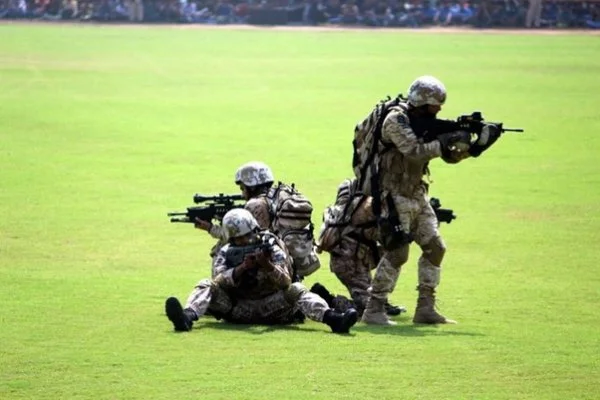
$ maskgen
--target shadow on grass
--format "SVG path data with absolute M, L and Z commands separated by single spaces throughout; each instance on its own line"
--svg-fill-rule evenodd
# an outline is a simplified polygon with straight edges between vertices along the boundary
M 346 334 L 337 334 L 337 336 L 346 337 L 354 337 L 358 333 L 365 333 L 381 335 L 415 337 L 430 336 L 486 336 L 480 333 L 476 333 L 460 330 L 460 325 L 448 324 L 433 325 L 421 324 L 413 324 L 410 317 L 396 318 L 393 320 L 399 324 L 395 326 L 387 326 L 367 325 L 359 322 L 351 328 L 350 333 Z M 261 335 L 279 331 L 316 332 L 328 334 L 332 334 L 328 327 L 323 326 L 323 329 L 318 329 L 304 323 L 273 325 L 247 324 L 239 324 L 222 321 L 202 318 L 201 322 L 198 321 L 194 323 L 193 330 L 206 330 L 204 329 L 244 332 L 254 335 Z
M 353 332 L 360 333 L 380 334 L 382 335 L 415 337 L 428 336 L 485 336 L 479 333 L 476 333 L 460 330 L 459 325 L 449 324 L 432 325 L 422 324 L 415 324 L 409 319 L 403 319 L 401 318 L 393 320 L 398 323 L 398 325 L 392 326 L 386 326 L 368 325 L 360 323 L 351 328 Z
M 202 329 L 200 330 L 209 329 L 221 330 L 238 331 L 243 331 L 250 334 L 261 335 L 276 331 L 288 331 L 323 332 L 322 330 L 313 328 L 305 324 L 268 325 L 252 324 L 238 324 L 221 321 L 204 321 L 200 324 L 195 324 L 193 329 Z

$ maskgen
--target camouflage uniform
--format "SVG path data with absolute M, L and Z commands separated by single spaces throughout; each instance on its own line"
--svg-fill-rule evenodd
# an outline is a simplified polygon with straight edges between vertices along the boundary
M 250 199 L 245 203 L 244 208 L 250 212 L 255 218 L 260 226 L 261 230 L 270 229 L 271 221 L 267 200 L 264 195 L 260 195 L 260 196 Z M 210 256 L 212 259 L 212 277 L 216 277 L 215 268 L 216 257 L 221 249 L 228 241 L 227 231 L 222 225 L 213 224 L 208 231 L 212 237 L 218 240 L 216 244 L 212 248 L 210 252 Z
M 428 184 L 423 180 L 423 176 L 428 173 L 428 164 L 430 160 L 442 156 L 442 147 L 439 141 L 424 143 L 412 130 L 407 111 L 409 107 L 407 103 L 401 103 L 389 112 L 382 125 L 382 142 L 388 146 L 380 145 L 380 181 L 382 205 L 382 218 L 388 218 L 395 213 L 404 232 L 405 238 L 412 237 L 422 250 L 418 263 L 419 300 L 413 321 L 427 323 L 453 322 L 438 314 L 434 309 L 434 291 L 440 281 L 441 263 L 446 247 L 439 233 L 437 220 L 428 198 Z M 403 264 L 408 260 L 409 250 L 409 241 L 405 240 L 403 244 L 393 249 L 386 249 L 377 267 L 370 290 L 371 295 L 367 309 L 363 316 L 363 322 L 379 324 L 393 324 L 382 311 L 383 306 L 396 284 Z M 430 79 L 419 79 L 409 88 L 409 103 L 417 107 L 429 104 L 440 105 L 445 102 L 445 89 L 442 84 L 443 95 L 431 102 Z M 414 84 L 426 85 L 414 90 Z M 442 83 L 435 79 L 434 85 Z
M 270 251 L 270 260 L 277 267 L 272 270 L 258 267 L 252 276 L 243 276 L 238 283 L 233 278 L 234 269 L 228 266 L 227 255 L 231 245 L 227 244 L 220 249 L 215 261 L 215 278 L 211 280 L 201 280 L 187 300 L 186 307 L 193 310 L 198 317 L 205 314 L 208 309 L 214 315 L 223 317 L 227 321 L 239 323 L 287 323 L 292 321 L 295 313 L 300 310 L 309 318 L 318 321 L 322 321 L 324 312 L 329 308 L 326 302 L 315 294 L 311 293 L 300 283 L 291 284 L 291 266 L 290 259 L 286 252 L 278 245 L 273 246 Z
M 292 271 L 291 260 L 283 242 L 273 234 L 267 231 L 258 233 L 259 227 L 257 222 L 250 212 L 239 208 L 228 211 L 223 218 L 223 223 L 231 242 L 220 249 L 215 262 L 215 279 L 200 281 L 189 297 L 184 309 L 177 298 L 169 297 L 165 303 L 165 313 L 176 331 L 190 331 L 195 320 L 209 312 L 213 316 L 237 323 L 252 323 L 272 324 L 293 322 L 293 318 L 298 310 L 304 315 L 312 319 L 329 325 L 334 333 L 348 333 L 351 326 L 356 323 L 358 315 L 355 309 L 350 309 L 342 313 L 332 310 L 322 298 L 310 292 L 301 283 L 292 283 L 291 275 Z
M 346 180 L 339 186 L 336 204 L 346 205 L 348 201 L 354 201 L 354 207 L 349 207 L 348 212 L 352 212 L 351 226 L 344 230 L 340 243 L 330 251 L 330 269 L 344 285 L 348 290 L 360 315 L 365 308 L 369 295 L 368 290 L 371 284 L 371 270 L 375 268 L 379 260 L 380 249 L 377 240 L 376 220 L 368 203 L 365 207 L 354 208 L 361 199 L 357 198 L 350 199 L 355 190 L 356 179 L 351 181 Z M 371 199 L 365 201 L 370 203 Z
M 269 167 L 261 162 L 253 161 L 244 164 L 237 169 L 234 179 L 236 184 L 248 187 L 253 187 L 270 183 L 274 181 L 273 175 Z M 244 206 L 244 209 L 248 210 L 256 219 L 261 229 L 271 229 L 271 218 L 269 204 L 264 193 L 249 199 Z M 214 279 L 215 275 L 215 258 L 222 246 L 226 244 L 228 240 L 226 229 L 219 225 L 213 224 L 208 231 L 210 235 L 219 241 L 211 248 L 210 256 L 213 260 L 213 264 L 212 269 Z

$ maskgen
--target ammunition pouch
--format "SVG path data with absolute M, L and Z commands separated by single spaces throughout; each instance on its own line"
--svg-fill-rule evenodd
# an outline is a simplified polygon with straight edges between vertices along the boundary
M 413 239 L 412 235 L 404 231 L 400 222 L 397 216 L 392 215 L 386 218 L 379 218 L 378 223 L 380 238 L 383 248 L 388 251 L 394 250 L 411 243 Z

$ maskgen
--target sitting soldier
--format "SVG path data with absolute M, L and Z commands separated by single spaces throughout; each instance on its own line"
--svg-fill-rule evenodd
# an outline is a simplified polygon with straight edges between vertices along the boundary
M 271 168 L 263 162 L 251 161 L 240 166 L 235 173 L 235 184 L 239 186 L 243 197 L 247 202 L 243 207 L 253 215 L 261 229 L 268 229 L 279 236 L 285 243 L 292 258 L 295 278 L 300 279 L 315 272 L 321 265 L 314 249 L 312 226 L 310 219 L 312 208 L 310 201 L 297 191 L 293 185 L 291 187 L 280 182 L 277 186 L 273 188 L 274 178 Z M 196 228 L 208 231 L 211 236 L 220 240 L 210 252 L 214 262 L 219 250 L 227 241 L 227 231 L 223 226 L 215 225 L 208 221 L 204 221 L 198 219 L 195 224 Z M 292 211 L 287 210 L 286 207 L 293 207 Z
M 212 280 L 205 279 L 198 283 L 183 309 L 177 298 L 171 297 L 166 300 L 165 308 L 167 316 L 173 324 L 176 331 L 190 331 L 193 323 L 209 311 L 211 315 L 233 323 L 258 324 L 283 324 L 293 322 L 295 314 L 300 311 L 310 319 L 328 324 L 334 333 L 348 333 L 350 328 L 357 322 L 358 314 L 355 309 L 349 309 L 343 313 L 331 309 L 324 300 L 317 295 L 308 291 L 301 283 L 292 283 L 292 273 L 291 260 L 282 241 L 269 231 L 261 230 L 256 220 L 249 211 L 242 209 L 232 209 L 223 217 L 223 226 L 227 231 L 229 242 L 220 249 L 214 263 L 214 276 Z

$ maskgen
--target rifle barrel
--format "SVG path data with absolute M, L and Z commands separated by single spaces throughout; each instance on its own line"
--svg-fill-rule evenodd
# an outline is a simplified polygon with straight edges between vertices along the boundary
M 189 218 L 185 217 L 187 218 L 171 218 L 170 221 L 172 223 L 188 223 L 192 222 Z
M 524 129 L 520 128 L 503 128 L 502 131 L 505 132 L 524 132 Z

